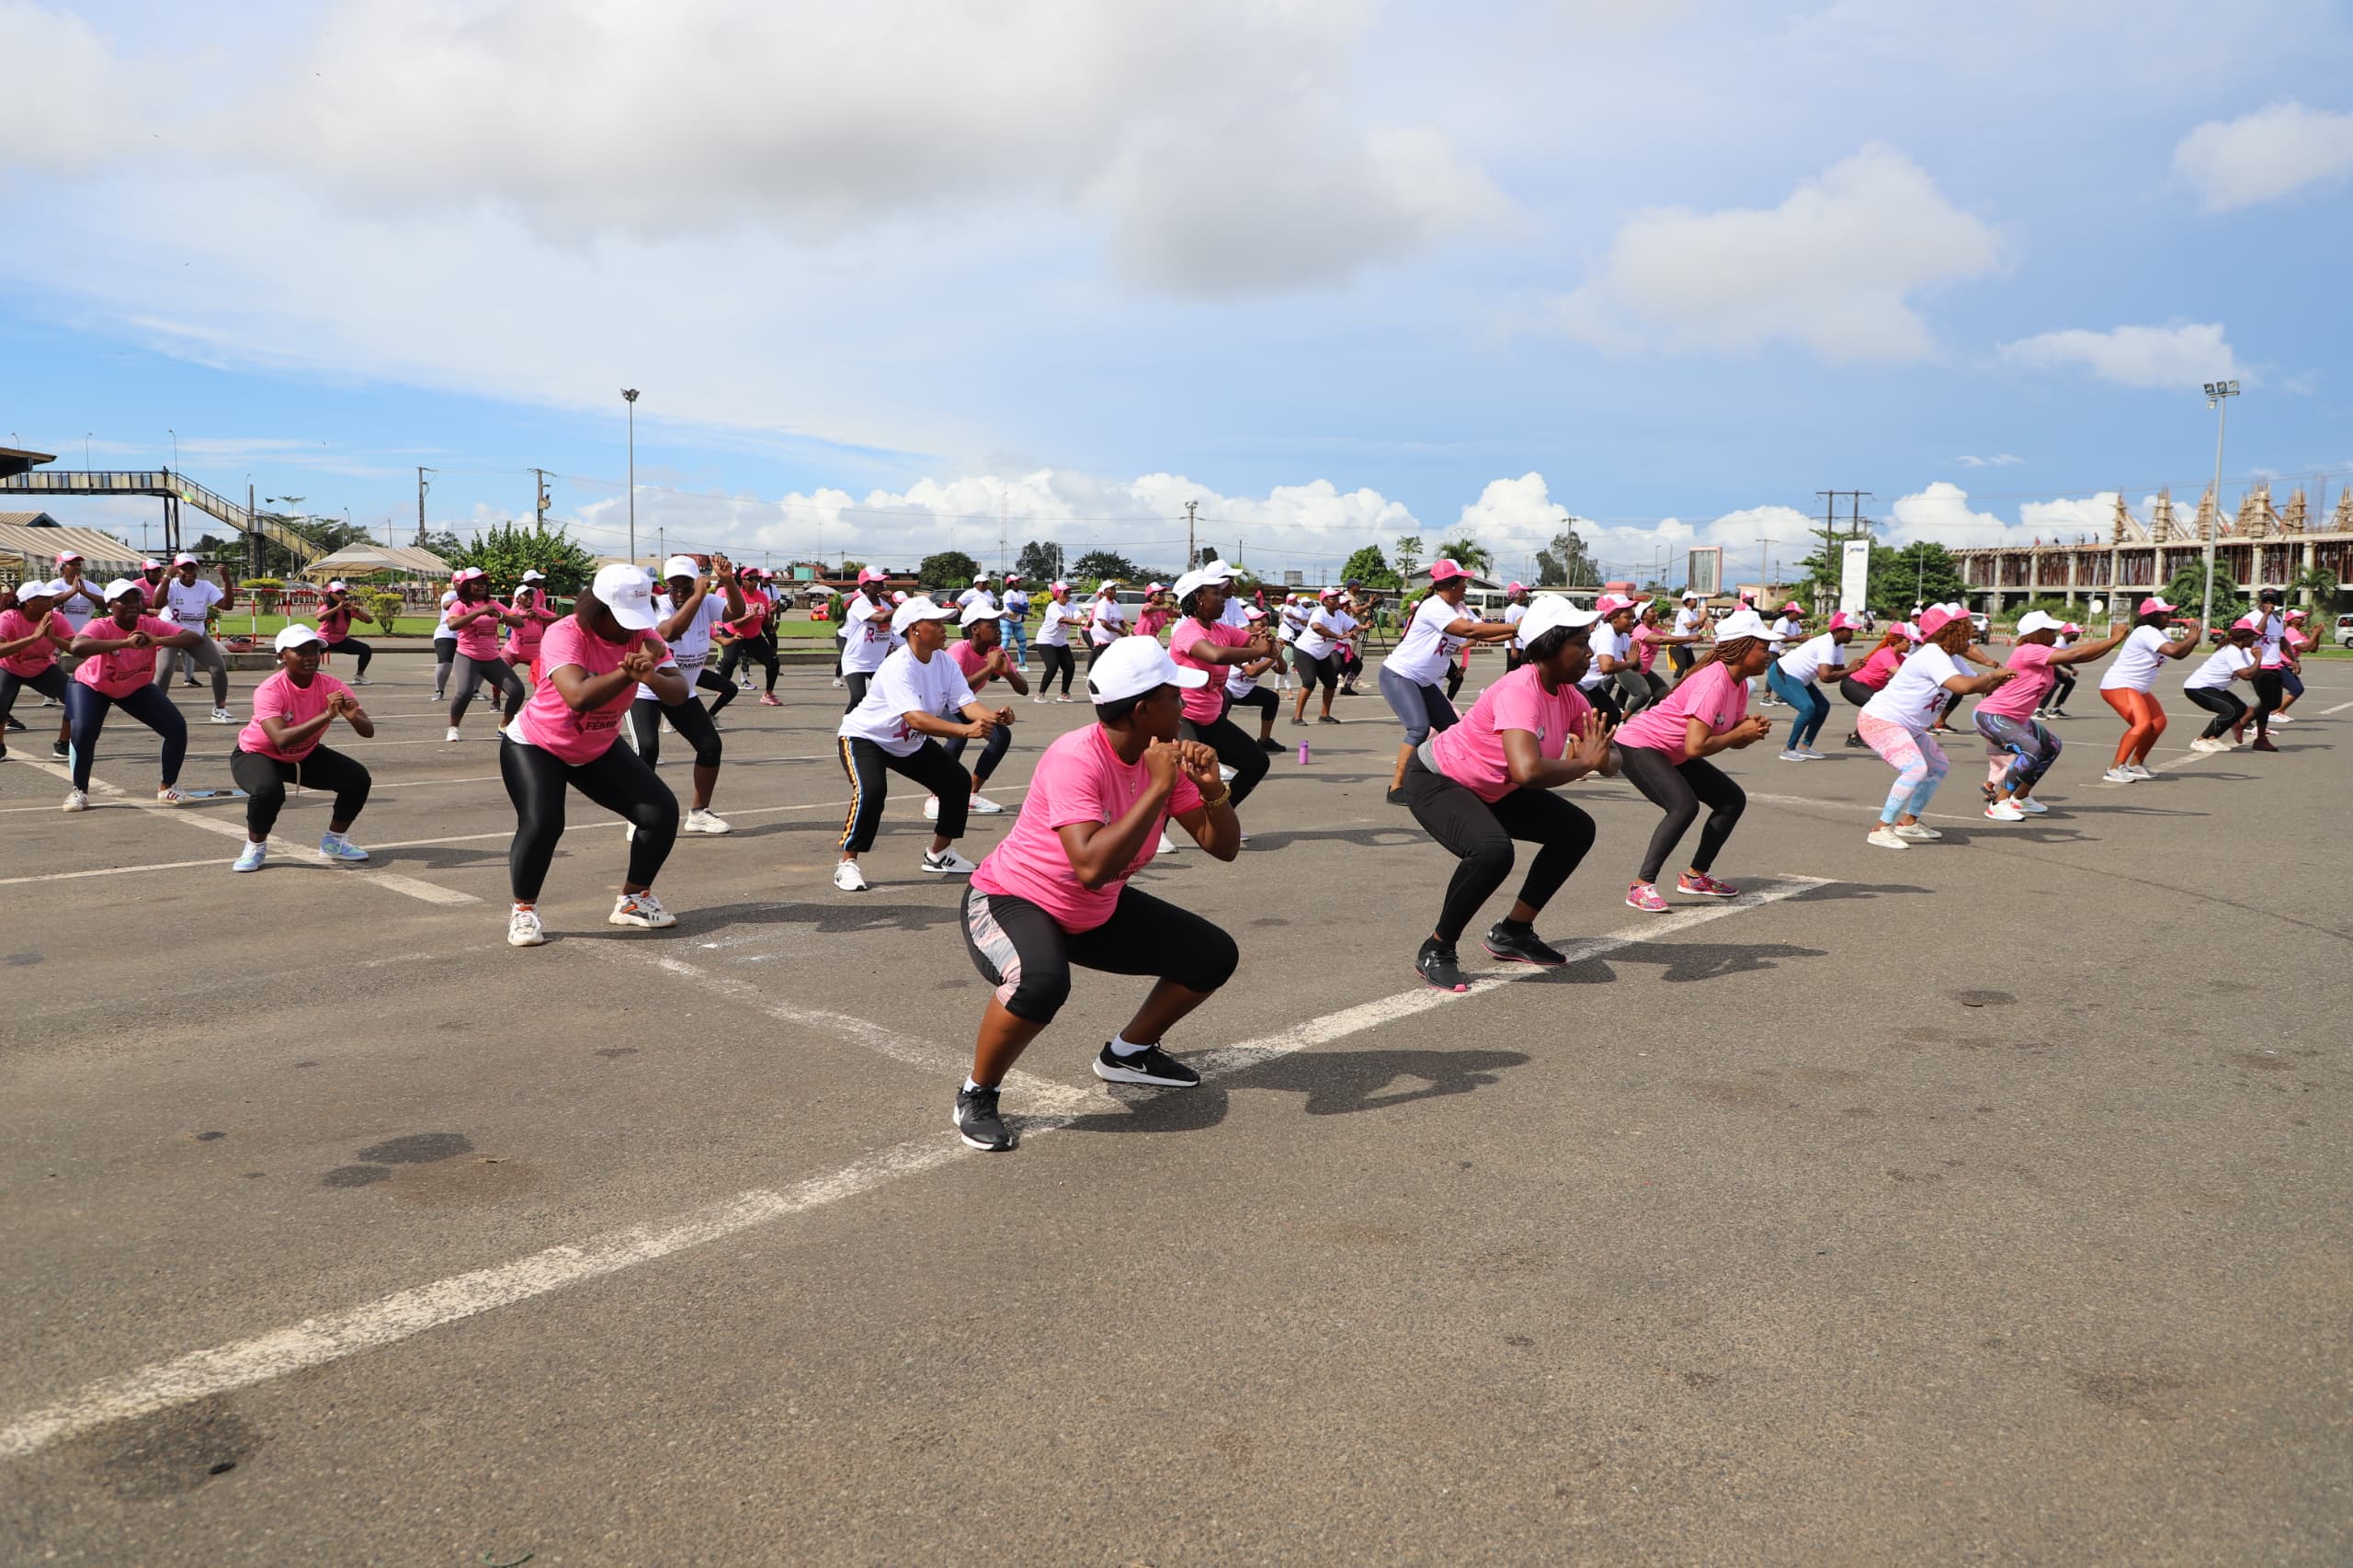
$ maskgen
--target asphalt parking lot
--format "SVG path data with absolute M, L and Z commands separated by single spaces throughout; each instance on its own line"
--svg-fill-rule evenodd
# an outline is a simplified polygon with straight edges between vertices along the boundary
M 543 901 L 547 947 L 505 947 L 506 806 L 486 712 L 445 745 L 424 659 L 387 654 L 364 691 L 379 737 L 332 739 L 375 770 L 360 869 L 306 862 L 328 802 L 291 801 L 268 870 L 232 876 L 240 807 L 154 808 L 152 737 L 118 717 L 101 744 L 93 811 L 65 816 L 39 708 L 2 764 L 0 1292 L 0 1562 L 118 1564 L 894 1563 L 963 1559 L 1106 1564 L 1279 1562 L 2341 1563 L 2353 1558 L 2353 989 L 2333 849 L 2345 842 L 2353 667 L 2323 669 L 2275 756 L 2186 754 L 2200 720 L 2177 689 L 2151 783 L 2099 783 L 2118 727 L 2086 680 L 2038 821 L 1979 819 L 1973 735 L 1929 819 L 1948 838 L 1900 855 L 1861 842 L 1890 776 L 1832 717 L 1824 763 L 1736 756 L 1751 809 L 1717 870 L 1747 897 L 1649 917 L 1620 903 L 1655 812 L 1620 782 L 1573 786 L 1600 840 L 1540 927 L 1578 961 L 1441 996 L 1410 970 L 1453 863 L 1381 797 L 1397 733 L 1377 697 L 1344 700 L 1341 727 L 1290 726 L 1233 866 L 1188 850 L 1154 865 L 1141 885 L 1220 919 L 1244 944 L 1237 981 L 1167 1043 L 1211 1074 L 1191 1093 L 1108 1092 L 1087 1067 L 1141 984 L 1088 974 L 1005 1097 L 1029 1130 L 1012 1155 L 967 1152 L 947 1124 L 984 994 L 952 924 L 958 889 L 915 872 L 926 826 L 898 780 L 862 895 L 828 884 L 845 796 L 824 673 L 789 668 L 781 710 L 733 704 L 717 807 L 735 834 L 681 841 L 656 887 L 681 921 L 658 934 L 602 925 L 624 868 L 620 826 L 578 799 Z M 1040 746 L 1089 710 L 1026 703 L 995 795 L 1013 805 Z M 184 784 L 225 786 L 233 740 L 179 690 L 194 740 Z M 1011 817 L 974 819 L 976 859 Z

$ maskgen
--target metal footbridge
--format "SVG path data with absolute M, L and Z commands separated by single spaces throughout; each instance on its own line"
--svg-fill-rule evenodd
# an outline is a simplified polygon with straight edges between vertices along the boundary
M 324 553 L 321 547 L 274 518 L 221 494 L 174 470 L 73 471 L 35 467 L 27 472 L 9 473 L 0 470 L 0 497 L 25 494 L 52 495 L 129 496 L 160 498 L 165 504 L 165 550 L 172 552 L 181 549 L 179 509 L 184 504 L 243 533 L 256 534 L 292 554 L 298 570 Z

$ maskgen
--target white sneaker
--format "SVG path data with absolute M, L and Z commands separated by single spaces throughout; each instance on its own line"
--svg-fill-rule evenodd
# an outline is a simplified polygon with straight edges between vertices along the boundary
M 1909 850 L 1910 844 L 1890 828 L 1882 826 L 1868 834 L 1866 841 L 1870 846 L 1886 849 Z
M 2026 814 L 2012 803 L 1997 800 L 1987 804 L 1983 814 L 1989 820 L 2010 822 L 2023 821 Z
M 1057 696 L 1054 702 L 1064 704 L 1072 703 L 1076 699 L 1066 694 Z
M 2136 780 L 2152 780 L 2156 775 L 2151 770 L 2138 764 L 2127 765 L 2127 769 Z
M 1221 764 L 1219 769 L 1220 779 L 1222 783 L 1231 784 L 1238 775 L 1237 770 L 1230 767 Z
M 266 860 L 267 845 L 247 840 L 239 857 L 233 864 L 233 870 L 238 872 L 256 872 L 262 869 Z
M 1940 831 L 1919 824 L 1897 824 L 1891 830 L 1896 835 L 1907 840 L 1917 842 L 1938 840 L 1943 836 Z
M 2292 715 L 2285 711 L 2275 711 L 2270 718 L 2270 722 L 2274 724 L 2291 723 L 2296 722 Z
M 684 832 L 719 835 L 726 835 L 732 831 L 731 824 L 720 818 L 708 808 L 694 808 L 689 810 L 682 825 Z
M 1164 826 L 1160 835 L 1156 852 L 1162 854 L 1171 854 L 1176 852 L 1178 846 L 1172 839 Z
M 367 687 L 372 685 L 370 678 L 363 676 L 356 676 L 347 684 L 353 687 Z
M 841 678 L 833 678 L 830 684 L 835 688 L 844 688 L 846 684 Z
M 1043 695 L 1037 695 L 1032 698 L 1033 705 L 1043 705 L 1047 703 L 1049 699 Z
M 2050 808 L 2040 801 L 2030 797 L 2016 798 L 2011 803 L 2020 812 L 2029 815 L 2037 815 L 2047 814 Z
M 1810 759 L 1802 753 L 1792 748 L 1786 748 L 1778 753 L 1778 759 L 1787 762 L 1802 762 Z
M 86 810 L 88 805 L 88 797 L 86 791 L 76 790 L 70 791 L 63 803 L 63 810 L 67 812 L 78 812 Z
M 939 801 L 936 795 L 926 796 L 923 810 L 923 815 L 926 820 L 936 822 L 938 816 Z
M 2104 772 L 2102 776 L 2104 781 L 2120 784 L 2127 784 L 2139 781 L 2138 776 L 2125 767 L 2111 767 Z
M 515 909 L 511 914 L 507 942 L 511 947 L 523 948 L 543 945 L 545 939 L 541 921 L 535 910 Z
M 239 722 L 232 710 L 224 707 L 216 707 L 211 711 L 209 722 L 215 724 L 232 724 Z
M 369 858 L 364 849 L 351 843 L 347 837 L 331 832 L 323 835 L 318 846 L 320 853 L 332 860 L 347 863 L 366 861 Z
M 833 883 L 838 890 L 846 892 L 868 891 L 869 884 L 856 861 L 842 861 L 836 864 L 832 879 Z
M 187 797 L 176 785 L 158 789 L 155 798 L 158 803 L 170 807 L 176 807 L 183 803 Z
M 1002 805 L 988 799 L 982 793 L 975 791 L 969 798 L 968 812 L 975 815 L 1002 814 L 1005 809 Z
M 936 856 L 926 850 L 919 868 L 925 873 L 941 875 L 968 875 L 978 869 L 976 864 L 964 858 L 952 847 Z
M 666 928 L 676 925 L 676 918 L 649 890 L 639 893 L 620 895 L 608 919 L 609 925 L 646 928 Z
M 2194 752 L 2203 754 L 2211 754 L 2231 749 L 2229 744 L 2219 740 L 2203 737 L 2193 738 L 2188 746 Z
M 449 725 L 445 735 L 445 743 L 453 743 L 460 740 L 460 731 L 458 725 Z

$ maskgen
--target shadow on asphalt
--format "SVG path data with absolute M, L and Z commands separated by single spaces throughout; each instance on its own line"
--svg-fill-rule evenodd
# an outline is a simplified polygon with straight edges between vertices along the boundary
M 1425 833 L 1409 820 L 1407 826 L 1396 827 L 1287 831 L 1270 830 L 1252 833 L 1248 853 L 1256 854 L 1283 848 L 1292 845 L 1322 841 L 1345 843 L 1366 847 L 1402 847 L 1430 841 Z
M 1867 900 L 1893 894 L 1927 895 L 1932 891 L 1925 887 L 1909 884 L 1870 884 L 1845 881 L 1832 881 L 1802 891 L 1779 902 L 1790 904 L 1851 900 Z
M 841 901 L 820 903 L 745 903 L 676 911 L 676 924 L 662 935 L 672 940 L 715 936 L 729 929 L 767 926 L 797 926 L 825 934 L 896 930 L 923 932 L 958 921 L 958 908 L 880 903 L 847 895 Z M 568 934 L 574 939 L 607 940 L 642 940 L 651 933 L 625 927 L 603 927 Z
M 1080 1117 L 1067 1125 L 1072 1131 L 1100 1132 L 1183 1132 L 1214 1126 L 1225 1119 L 1233 1092 L 1248 1088 L 1302 1094 L 1305 1115 L 1326 1116 L 1384 1110 L 1421 1100 L 1459 1095 L 1500 1083 L 1502 1070 L 1525 1064 L 1532 1058 L 1517 1051 L 1466 1049 L 1305 1052 L 1274 1059 L 1194 1091 L 1172 1093 L 1143 1088 L 1110 1088 L 1120 1108 Z
M 1608 984 L 1619 979 L 1614 964 L 1656 964 L 1662 967 L 1658 979 L 1669 983 L 1699 982 L 1776 969 L 1785 960 L 1827 957 L 1826 951 L 1781 943 L 1719 944 L 1636 943 L 1612 949 L 1607 957 L 1586 958 L 1533 980 L 1534 984 Z

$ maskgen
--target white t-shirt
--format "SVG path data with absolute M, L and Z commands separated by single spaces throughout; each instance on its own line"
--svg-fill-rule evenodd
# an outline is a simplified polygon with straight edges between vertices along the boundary
M 1501 619 L 1516 627 L 1527 614 L 1529 606 L 1514 602 L 1506 605 L 1502 612 Z M 1516 652 L 1524 652 L 1524 642 L 1516 631 L 1508 642 L 1509 648 Z
M 890 607 L 861 593 L 849 597 L 843 612 L 847 631 L 844 641 L 843 663 L 846 673 L 872 674 L 882 665 L 892 648 L 891 627 L 887 619 L 878 622 L 870 619 L 878 609 L 886 609 Z
M 1280 626 L 1279 636 L 1280 641 L 1289 643 L 1295 642 L 1300 632 L 1306 626 L 1310 613 L 1309 608 L 1294 603 L 1286 603 L 1279 611 Z
M 1304 628 L 1295 639 L 1295 645 L 1301 653 L 1320 658 L 1331 653 L 1335 642 L 1346 637 L 1358 623 L 1344 611 L 1327 609 L 1319 605 L 1310 615 Z
M 2184 689 L 2228 688 L 2232 684 L 2236 672 L 2256 665 L 2256 656 L 2253 648 L 2241 648 L 2234 644 L 2225 644 L 2210 655 L 2184 683 Z
M 2285 661 L 2282 646 L 2285 633 L 2284 618 L 2277 613 L 2264 616 L 2259 624 L 2258 643 L 2260 666 L 2265 669 L 2283 668 Z
M 1064 601 L 1049 597 L 1042 608 L 1038 641 L 1045 646 L 1068 646 L 1070 623 L 1077 617 L 1078 611 Z
M 1445 629 L 1458 619 L 1475 619 L 1465 608 L 1452 605 L 1433 592 L 1419 604 L 1396 649 L 1389 654 L 1384 665 L 1419 685 L 1431 686 L 1444 681 L 1447 664 L 1461 651 L 1465 639 L 1447 635 Z
M 1786 641 L 1794 640 L 1802 632 L 1802 621 L 1796 617 L 1785 615 L 1774 622 L 1771 629 L 1775 635 Z
M 1901 663 L 1888 683 L 1864 705 L 1861 715 L 1901 724 L 1915 734 L 1931 728 L 1949 694 L 1943 683 L 1964 673 L 1943 648 L 1931 642 L 1921 645 Z
M 455 635 L 449 624 L 451 612 L 458 601 L 459 595 L 452 589 L 442 594 L 439 602 L 439 616 L 435 633 L 436 640 Z
M 224 591 L 219 584 L 200 577 L 193 584 L 185 584 L 176 574 L 166 579 L 165 596 L 167 607 L 166 618 L 178 625 L 200 631 L 204 629 L 211 608 L 225 598 Z
M 2154 626 L 2142 626 L 2131 631 L 2118 650 L 2100 681 L 2099 689 L 2130 689 L 2149 692 L 2165 659 L 2160 651 L 2168 642 L 2162 630 Z
M 1632 631 L 1618 632 L 1605 622 L 1595 625 L 1589 642 L 1595 655 L 1586 674 L 1578 683 L 1581 689 L 1593 689 L 1615 678 L 1615 672 L 1604 673 L 1598 669 L 1599 659 L 1604 655 L 1622 664 L 1627 661 L 1632 642 Z
M 724 591 L 706 593 L 692 618 L 675 638 L 665 640 L 679 669 L 689 674 L 698 672 L 709 660 L 713 629 L 726 620 Z M 656 595 L 653 600 L 658 623 L 666 622 L 676 611 L 673 600 L 666 595 Z
M 1229 593 L 1219 617 L 1219 623 L 1247 630 L 1249 625 L 1246 610 L 1242 596 L 1237 593 Z
M 1689 636 L 1698 634 L 1704 624 L 1704 612 L 1693 608 L 1686 607 L 1677 610 L 1674 619 L 1672 635 Z
M 935 652 L 927 663 L 918 661 L 910 649 L 903 648 L 889 654 L 874 676 L 863 701 L 845 715 L 836 731 L 841 737 L 868 739 L 892 755 L 905 756 L 919 750 L 926 737 L 908 725 L 904 716 L 912 711 L 941 716 L 956 713 L 975 699 L 961 667 L 944 648 Z
M 1815 681 L 1824 665 L 1844 662 L 1833 634 L 1825 632 L 1804 642 L 1779 659 L 1779 666 L 1784 674 L 1801 682 Z
M 1100 646 L 1108 644 L 1125 633 L 1127 616 L 1123 607 L 1113 597 L 1099 597 L 1089 603 L 1088 611 L 1093 620 L 1089 630 L 1089 639 L 1094 645 Z
M 53 608 L 67 622 L 73 632 L 78 634 L 88 621 L 103 611 L 104 602 L 100 597 L 100 587 L 85 577 L 81 589 L 69 589 Z
M 1026 619 L 1030 602 L 1029 596 L 1024 591 L 1017 587 L 1007 589 L 1004 596 L 1001 606 L 1001 616 L 1005 619 L 1018 621 Z
M 995 596 L 985 587 L 977 585 L 968 588 L 959 595 L 955 602 L 961 609 L 968 608 L 976 600 L 985 602 L 989 612 L 994 613 L 999 608 Z

